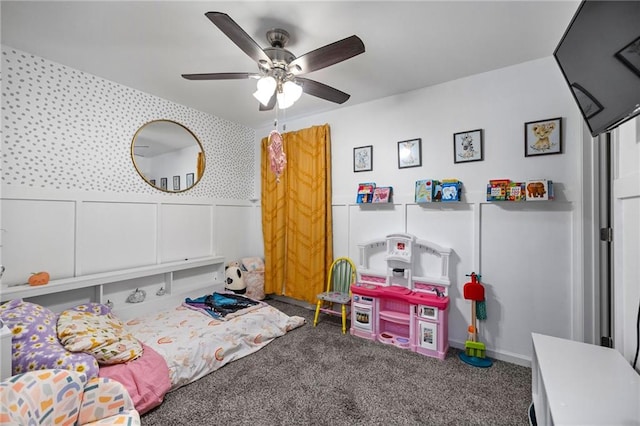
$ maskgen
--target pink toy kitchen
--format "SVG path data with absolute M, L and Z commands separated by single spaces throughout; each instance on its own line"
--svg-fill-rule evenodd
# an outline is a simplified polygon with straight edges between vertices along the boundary
M 357 268 L 357 283 L 351 287 L 352 295 L 351 324 L 350 333 L 353 335 L 406 349 L 428 356 L 444 359 L 448 348 L 448 330 L 447 319 L 449 302 L 448 291 L 450 283 L 448 269 L 451 250 L 430 242 L 418 239 L 414 235 L 398 233 L 388 235 L 384 238 L 358 245 L 359 253 Z M 380 266 L 375 269 L 369 265 Z

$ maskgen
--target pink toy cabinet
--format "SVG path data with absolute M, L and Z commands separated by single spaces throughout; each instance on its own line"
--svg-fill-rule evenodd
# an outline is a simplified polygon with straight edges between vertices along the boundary
M 420 293 L 416 293 L 410 298 L 415 314 L 412 319 L 412 325 L 414 332 L 412 333 L 411 346 L 412 350 L 421 354 L 444 359 L 448 348 L 448 297 L 444 298 L 440 298 Z
M 419 240 L 409 234 L 390 234 L 384 239 L 372 241 L 359 245 L 358 277 L 356 285 L 351 288 L 353 296 L 351 326 L 350 331 L 352 335 L 393 345 L 425 355 L 444 359 L 448 348 L 448 289 L 450 282 L 448 276 L 448 261 L 451 250 L 430 242 Z M 377 264 L 383 267 L 379 269 L 370 268 L 369 264 Z

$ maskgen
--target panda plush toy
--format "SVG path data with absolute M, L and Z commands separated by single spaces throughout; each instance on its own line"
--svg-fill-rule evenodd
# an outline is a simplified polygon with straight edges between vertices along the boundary
M 237 266 L 228 266 L 225 270 L 225 289 L 233 292 L 237 294 L 246 294 L 246 285 L 242 274 L 242 270 Z

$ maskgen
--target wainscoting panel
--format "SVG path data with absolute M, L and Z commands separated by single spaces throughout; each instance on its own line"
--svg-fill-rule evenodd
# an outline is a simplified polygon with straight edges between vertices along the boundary
M 388 204 L 353 204 L 349 206 L 349 236 L 350 240 L 349 255 L 356 263 L 359 256 L 357 244 L 364 243 L 372 240 L 383 238 L 387 235 L 393 233 L 401 233 L 405 231 L 405 210 L 404 205 L 390 203 Z M 378 269 L 377 265 L 370 265 L 370 269 Z M 385 266 L 381 264 L 381 269 L 385 271 Z
M 418 238 L 433 242 L 442 246 L 451 248 L 453 252 L 450 261 L 450 276 L 454 276 L 458 266 L 462 264 L 469 268 L 473 263 L 472 251 L 474 231 L 474 223 L 472 206 L 465 204 L 458 204 L 446 206 L 426 207 L 416 205 L 407 205 L 407 232 L 414 235 Z M 432 261 L 433 265 L 420 261 L 427 270 L 433 271 L 439 263 L 435 257 L 424 255 L 424 261 Z M 413 273 L 418 276 L 423 275 L 424 271 L 418 270 Z M 464 280 L 464 274 L 472 271 L 461 271 Z
M 618 226 L 623 230 L 615 229 L 614 241 L 618 244 L 613 249 L 618 248 L 614 273 L 619 283 L 614 290 L 614 304 L 616 308 L 614 313 L 615 327 L 615 345 L 630 362 L 637 356 L 637 335 L 640 295 L 640 237 L 640 192 L 636 188 L 635 197 L 615 200 L 618 211 L 617 223 L 624 222 L 624 227 Z M 636 369 L 640 374 L 640 365 Z M 640 178 L 637 174 L 635 178 Z
M 531 355 L 531 331 L 563 338 L 571 338 L 572 272 L 573 206 L 567 202 L 549 201 L 551 202 L 503 203 L 481 204 L 481 242 L 480 246 L 482 281 L 485 288 L 487 319 L 481 326 L 481 338 L 488 348 L 498 347 L 504 352 Z
M 247 247 L 255 247 L 259 241 L 261 246 L 263 239 L 262 233 L 254 230 L 254 206 L 249 204 L 245 205 L 239 204 L 216 204 L 215 231 L 215 241 L 220 241 L 224 242 L 223 246 L 216 247 L 217 254 L 223 255 L 227 261 L 237 260 L 243 257 L 260 255 L 257 253 L 246 253 Z
M 613 182 L 613 228 L 614 278 L 613 287 L 614 299 L 613 303 L 614 347 L 621 352 L 630 363 L 638 356 L 638 322 L 640 295 L 640 168 L 640 116 L 619 127 L 614 133 L 615 168 L 616 172 Z M 640 374 L 640 362 L 635 368 Z
M 213 226 L 213 206 L 204 204 L 162 204 L 161 209 L 160 222 L 161 262 L 167 262 L 209 256 L 213 254 L 212 232 Z
M 98 202 L 81 202 L 79 210 L 78 251 L 78 274 L 81 275 L 154 264 L 157 257 L 157 205 L 152 203 Z
M 470 279 L 464 275 L 474 272 L 474 237 L 475 231 L 474 211 L 480 206 L 463 203 L 448 204 L 440 203 L 424 205 L 407 204 L 407 232 L 414 235 L 418 238 L 433 242 L 452 249 L 449 267 L 451 285 L 449 289 L 450 304 L 448 317 L 449 327 L 449 339 L 464 344 L 467 338 L 467 328 L 470 323 L 470 302 L 463 299 L 463 285 Z M 434 256 L 425 256 L 417 263 L 425 265 L 427 270 L 433 271 L 434 265 L 429 265 L 429 261 L 436 262 Z M 420 276 L 423 271 L 418 270 L 413 273 Z
M 31 272 L 47 271 L 52 275 L 60 278 L 74 276 L 75 260 L 75 203 L 68 201 L 55 201 L 2 199 L 2 208 L 3 249 L 2 258 L 6 271 L 1 282 L 6 285 L 26 283 Z
M 350 245 L 349 240 L 349 209 L 347 204 L 334 205 L 332 206 L 333 232 L 333 249 L 334 259 L 340 257 L 349 255 L 349 249 Z M 353 260 L 357 262 L 357 259 L 351 259 Z

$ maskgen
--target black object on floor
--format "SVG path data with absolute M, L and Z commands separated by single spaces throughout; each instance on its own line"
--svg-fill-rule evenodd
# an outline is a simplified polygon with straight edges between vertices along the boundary
M 536 416 L 535 414 L 535 410 L 533 402 L 532 402 L 529 407 L 528 412 L 529 421 L 531 426 L 537 426 Z

